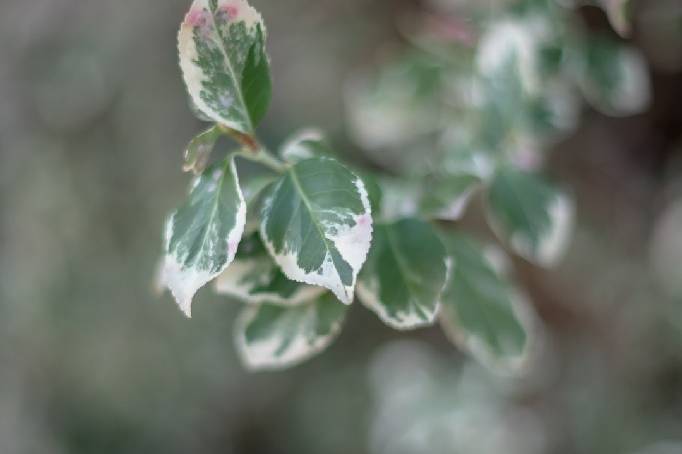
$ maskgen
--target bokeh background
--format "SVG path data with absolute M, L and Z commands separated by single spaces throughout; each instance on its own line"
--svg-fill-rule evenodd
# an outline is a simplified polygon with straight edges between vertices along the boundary
M 398 334 L 383 325 L 369 312 L 356 305 L 340 338 L 326 353 L 294 369 L 275 373 L 247 374 L 236 357 L 231 331 L 238 304 L 201 291 L 191 320 L 186 320 L 167 295 L 159 299 L 152 290 L 164 216 L 182 199 L 189 179 L 179 171 L 182 148 L 201 126 L 189 111 L 177 64 L 175 33 L 190 0 L 143 1 L 1 0 L 0 9 L 0 453 L 250 453 L 608 453 L 682 454 L 682 5 L 676 0 L 637 1 L 632 43 L 646 55 L 652 82 L 652 104 L 644 114 L 613 120 L 586 108 L 579 131 L 555 147 L 547 171 L 576 195 L 579 225 L 562 265 L 548 272 L 517 261 L 517 272 L 545 324 L 543 358 L 525 379 L 500 378 L 476 365 L 450 345 L 438 328 Z M 267 20 L 275 86 L 273 104 L 261 130 L 264 140 L 273 146 L 300 126 L 317 125 L 330 131 L 341 156 L 361 163 L 367 159 L 347 138 L 342 87 L 356 70 L 375 67 L 386 53 L 405 45 L 395 23 L 428 3 L 411 0 L 253 0 Z M 592 29 L 613 34 L 602 10 L 584 6 L 576 11 Z

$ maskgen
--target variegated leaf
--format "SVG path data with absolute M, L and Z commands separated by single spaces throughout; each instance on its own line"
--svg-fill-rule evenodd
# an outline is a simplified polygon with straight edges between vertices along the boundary
M 360 177 L 364 184 L 370 203 L 371 208 L 373 213 L 380 213 L 383 201 L 383 197 L 382 190 L 375 175 L 369 171 L 360 169 L 353 169 L 353 172 Z
M 383 150 L 382 154 L 376 154 L 377 159 L 381 159 L 386 151 L 412 141 L 419 136 L 434 131 L 439 123 L 442 105 L 441 89 L 446 78 L 445 67 L 441 62 L 427 55 L 414 52 L 384 67 L 381 73 L 375 76 L 359 75 L 349 84 L 346 93 L 346 101 L 350 131 L 356 141 L 367 150 Z
M 373 311 L 388 325 L 397 329 L 410 329 L 433 324 L 439 307 L 441 293 L 446 282 L 447 273 L 445 248 L 430 225 L 417 219 L 404 219 L 392 224 L 379 224 L 375 226 L 373 244 L 358 283 L 358 295 L 363 304 Z
M 281 155 L 284 160 L 291 163 L 295 163 L 299 161 L 316 157 L 328 157 L 333 154 L 325 136 L 321 130 L 311 128 L 297 132 L 284 143 L 281 150 Z
M 306 360 L 317 354 L 329 346 L 339 333 L 348 308 L 337 301 L 332 294 L 327 292 L 301 305 L 288 307 L 266 304 L 247 307 L 237 320 L 235 335 L 238 351 L 243 362 L 250 370 L 269 370 L 286 368 Z
M 488 179 L 494 170 L 494 160 L 487 153 L 477 150 L 468 135 L 461 136 L 454 128 L 444 135 L 443 142 L 445 153 L 441 164 L 427 179 L 424 190 L 421 195 L 420 206 L 420 211 L 428 217 L 444 220 L 457 220 L 462 216 L 471 197 L 484 181 Z
M 515 372 L 522 368 L 527 359 L 530 332 L 528 328 L 529 317 L 524 317 L 530 309 L 518 295 L 514 288 L 507 282 L 501 271 L 487 254 L 483 246 L 473 239 L 449 231 L 443 237 L 452 265 L 448 284 L 442 296 L 442 306 L 439 316 L 440 323 L 447 335 L 454 343 L 468 352 L 485 364 L 505 372 Z
M 458 175 L 436 175 L 428 179 L 427 183 L 429 190 L 423 193 L 421 204 L 421 211 L 427 216 L 442 220 L 448 220 L 453 221 L 458 219 L 463 215 L 468 203 L 481 181 L 480 179 L 473 175 L 467 174 L 460 174 Z
M 271 97 L 271 83 L 268 58 L 265 51 L 265 27 L 259 13 L 244 0 L 195 0 L 180 29 L 178 40 L 180 63 L 185 84 L 195 106 L 205 117 L 242 133 L 251 134 L 266 112 Z
M 632 47 L 624 46 L 615 41 L 602 37 L 598 37 L 588 40 L 582 50 L 584 57 L 579 74 L 578 83 L 586 98 L 594 108 L 607 115 L 616 116 L 627 116 L 642 112 L 649 105 L 651 98 L 650 81 L 646 63 L 641 53 Z
M 303 284 L 287 279 L 268 253 L 263 244 L 258 234 L 254 233 L 241 242 L 234 262 L 215 280 L 215 288 L 218 293 L 234 297 L 248 303 L 264 303 L 284 305 L 295 305 L 310 301 L 325 292 L 323 288 Z
M 204 173 L 195 179 L 187 202 L 170 217 L 166 224 L 165 243 L 165 255 L 161 275 L 161 284 L 170 290 L 182 310 L 187 316 L 191 316 L 191 302 L 196 291 L 221 273 L 233 260 L 244 229 L 246 213 L 246 206 L 240 187 L 233 159 L 228 157 L 223 161 L 206 169 Z
M 520 89 L 526 93 L 535 93 L 540 87 L 540 55 L 538 48 L 546 33 L 546 27 L 542 28 L 526 19 L 517 18 L 507 19 L 493 22 L 488 26 L 479 43 L 476 56 L 476 67 L 481 76 L 494 83 L 507 83 L 506 79 L 518 78 Z M 542 17 L 536 17 L 536 22 Z
M 221 134 L 219 127 L 213 126 L 195 137 L 191 140 L 186 149 L 184 155 L 183 171 L 188 172 L 192 171 L 197 175 L 201 174 L 205 169 L 217 141 Z
M 407 178 L 400 178 L 381 176 L 378 180 L 380 192 L 380 206 L 381 210 L 377 216 L 385 222 L 394 221 L 408 217 L 418 216 L 420 203 L 425 189 L 419 180 Z
M 528 144 L 553 142 L 561 138 L 567 133 L 574 131 L 578 123 L 581 105 L 581 101 L 575 88 L 567 86 L 563 80 L 552 84 L 547 83 L 547 88 L 540 96 L 528 98 L 525 103 L 524 109 L 526 112 L 521 130 L 517 132 L 522 148 L 528 148 Z
M 363 182 L 346 168 L 333 159 L 325 158 L 314 158 L 298 162 L 289 168 L 266 196 L 262 212 L 261 235 L 270 253 L 287 277 L 293 280 L 330 289 L 345 304 L 352 303 L 357 275 L 364 262 L 371 243 L 372 231 L 372 221 L 370 203 Z
M 189 108 L 192 114 L 198 119 L 204 122 L 213 123 L 212 119 L 206 115 L 197 107 L 192 98 L 188 92 L 188 102 Z
M 498 170 L 489 189 L 488 198 L 488 218 L 493 229 L 499 237 L 507 242 L 514 251 L 523 257 L 544 266 L 551 266 L 561 258 L 571 236 L 574 216 L 574 205 L 571 198 L 535 175 L 504 166 Z

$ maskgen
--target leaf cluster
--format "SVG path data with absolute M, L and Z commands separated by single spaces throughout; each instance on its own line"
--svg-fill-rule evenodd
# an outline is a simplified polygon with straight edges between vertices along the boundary
M 451 340 L 486 364 L 505 371 L 518 371 L 528 362 L 537 323 L 530 306 L 511 278 L 504 255 L 498 249 L 452 227 L 474 194 L 482 193 L 490 226 L 507 248 L 539 266 L 551 266 L 562 256 L 570 237 L 574 209 L 571 197 L 537 173 L 546 147 L 575 127 L 579 108 L 575 94 L 579 89 L 597 107 L 608 113 L 627 114 L 642 108 L 641 79 L 632 81 L 632 67 L 640 64 L 632 51 L 605 41 L 591 42 L 572 24 L 563 8 L 546 1 L 518 1 L 494 19 L 484 18 L 477 25 L 481 32 L 474 44 L 452 43 L 442 37 L 412 35 L 414 48 L 376 74 L 358 76 L 348 91 L 349 126 L 358 144 L 400 179 L 343 165 L 322 132 L 309 128 L 294 134 L 273 154 L 259 140 L 255 130 L 267 111 L 272 89 L 264 20 L 245 0 L 195 0 L 181 26 L 178 42 L 182 74 L 195 114 L 213 125 L 195 137 L 186 148 L 183 169 L 195 173 L 188 198 L 167 220 L 160 284 L 171 291 L 183 311 L 190 317 L 193 295 L 211 281 L 216 292 L 244 302 L 245 306 L 235 325 L 236 344 L 245 365 L 254 369 L 276 369 L 302 362 L 326 348 L 340 332 L 348 309 L 356 297 L 390 327 L 406 331 L 439 322 Z M 217 140 L 224 135 L 234 140 L 236 149 L 209 166 Z M 264 169 L 258 176 L 241 171 L 240 161 L 250 160 Z

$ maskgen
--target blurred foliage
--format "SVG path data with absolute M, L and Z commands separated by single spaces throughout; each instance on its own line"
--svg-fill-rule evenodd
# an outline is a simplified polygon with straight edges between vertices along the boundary
M 280 373 L 249 375 L 242 370 L 232 346 L 231 322 L 238 308 L 229 302 L 200 303 L 190 323 L 166 299 L 158 300 L 148 287 L 160 248 L 159 227 L 165 214 L 184 193 L 185 182 L 178 172 L 179 152 L 200 126 L 187 109 L 173 43 L 188 2 L 80 2 L 73 0 L 4 1 L 0 5 L 0 96 L 0 347 L 0 440 L 3 453 L 304 452 L 387 452 L 402 434 L 398 452 L 448 452 L 453 432 L 463 452 L 484 452 L 502 444 L 523 453 L 680 453 L 682 406 L 682 317 L 676 271 L 682 258 L 678 247 L 682 113 L 679 102 L 682 79 L 681 11 L 678 1 L 644 0 L 633 2 L 631 45 L 643 52 L 651 66 L 653 104 L 645 114 L 626 119 L 611 119 L 589 109 L 580 128 L 554 144 L 546 166 L 553 177 L 575 189 L 579 224 L 566 260 L 554 271 L 541 271 L 517 260 L 518 273 L 544 323 L 544 352 L 527 377 L 509 382 L 482 372 L 452 349 L 438 330 L 426 329 L 407 336 L 393 333 L 365 311 L 350 310 L 346 330 L 327 354 L 294 370 Z M 367 163 L 367 158 L 344 137 L 342 85 L 359 69 L 366 73 L 405 46 L 402 26 L 417 11 L 452 11 L 468 25 L 467 1 L 261 1 L 257 5 L 268 18 L 275 88 L 273 108 L 264 124 L 266 141 L 275 143 L 312 118 L 332 133 L 345 159 Z M 572 14 L 585 21 L 588 36 L 614 36 L 603 13 L 594 7 L 580 7 Z M 477 200 L 462 223 L 478 228 L 483 224 Z M 372 158 L 369 163 L 377 168 L 393 165 Z M 402 343 L 405 338 L 419 339 L 418 345 Z M 496 428 L 479 435 L 479 426 Z

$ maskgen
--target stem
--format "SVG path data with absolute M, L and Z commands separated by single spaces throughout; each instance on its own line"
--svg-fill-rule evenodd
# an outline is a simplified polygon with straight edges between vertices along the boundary
M 259 163 L 273 170 L 278 173 L 283 173 L 286 169 L 286 164 L 279 160 L 273 155 L 262 145 L 255 135 L 246 134 L 235 130 L 224 125 L 218 124 L 217 126 L 222 133 L 228 135 L 241 145 L 245 150 L 237 154 L 242 158 Z
M 228 135 L 245 148 L 253 153 L 257 153 L 261 148 L 256 137 L 251 135 L 240 132 L 229 127 L 221 124 L 217 124 L 218 129 L 224 134 Z
M 247 149 L 238 153 L 239 157 L 261 164 L 265 166 L 278 173 L 282 173 L 286 171 L 286 164 L 283 163 L 278 159 L 273 156 L 263 148 L 261 146 L 255 153 Z

